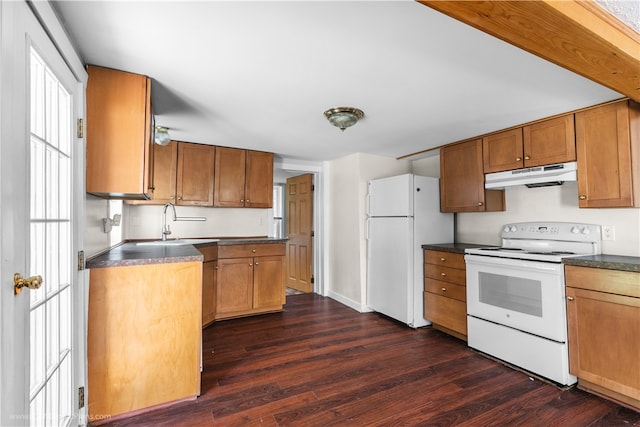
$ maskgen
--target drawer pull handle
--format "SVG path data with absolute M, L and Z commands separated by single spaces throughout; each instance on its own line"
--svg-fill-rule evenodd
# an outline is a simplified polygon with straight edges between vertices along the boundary
M 444 287 L 440 289 L 444 292 L 445 292 L 448 290 Z
M 442 262 L 446 262 L 446 258 L 445 257 L 441 257 L 440 260 Z
M 574 298 L 570 296 L 568 296 L 567 299 L 569 301 L 574 301 Z
M 443 277 L 447 276 L 446 275 L 446 273 L 442 272 L 441 275 Z

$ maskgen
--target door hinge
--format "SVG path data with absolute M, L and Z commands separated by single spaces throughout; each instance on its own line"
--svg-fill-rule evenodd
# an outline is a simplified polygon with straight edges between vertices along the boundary
M 310 279 L 310 283 L 313 284 L 314 284 L 315 280 L 314 281 L 314 276 L 312 275 Z
M 310 234 L 312 236 L 310 237 L 315 237 L 315 232 L 313 229 Z
M 313 183 L 311 186 L 311 190 L 312 192 L 315 191 L 315 186 Z
M 79 387 L 78 392 L 78 409 L 80 409 L 84 407 L 85 403 L 85 392 L 84 387 Z
M 84 136 L 84 131 L 83 120 L 84 119 L 81 118 L 77 119 L 77 138 L 83 138 Z
M 85 260 L 84 251 L 78 251 L 77 257 L 78 267 L 78 271 L 81 271 L 85 269 Z

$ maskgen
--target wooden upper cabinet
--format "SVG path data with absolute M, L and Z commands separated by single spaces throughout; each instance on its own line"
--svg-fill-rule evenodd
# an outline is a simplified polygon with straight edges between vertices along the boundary
M 580 207 L 640 207 L 640 104 L 625 100 L 579 112 L 575 114 L 578 173 L 578 195 Z
M 523 127 L 524 163 L 524 167 L 532 167 L 558 163 L 571 162 L 576 160 L 576 151 L 574 117 L 573 114 L 563 116 L 539 122 L 529 125 Z
M 485 190 L 484 185 L 483 160 L 483 146 L 481 138 L 445 147 L 440 150 L 440 156 L 441 178 L 440 182 L 441 212 L 472 212 L 505 211 L 504 190 Z
M 574 115 L 570 114 L 552 119 L 541 121 L 533 124 L 483 137 L 483 156 L 484 172 L 488 173 L 574 161 L 576 160 L 574 121 Z
M 151 171 L 152 139 L 151 80 L 145 76 L 91 65 L 87 67 L 88 74 L 87 95 L 86 192 L 105 198 L 142 199 L 150 199 L 152 189 Z
M 273 204 L 273 164 L 274 158 L 273 153 L 263 152 L 248 150 L 246 160 L 245 197 L 245 207 L 256 208 L 271 208 Z
M 246 150 L 242 149 L 222 147 L 216 147 L 215 160 L 215 179 L 214 206 L 219 207 L 244 207 L 244 193 L 245 179 L 246 157 Z
M 215 147 L 206 145 L 181 142 L 178 144 L 177 167 L 176 190 L 176 205 L 202 206 L 213 206 L 214 178 L 214 169 Z
M 484 173 L 488 173 L 523 168 L 523 137 L 522 128 L 515 129 L 486 136 L 482 138 L 482 144 L 483 166 Z
M 156 145 L 153 146 L 153 153 L 152 192 L 152 198 L 149 200 L 126 200 L 125 203 L 132 204 L 163 205 L 167 203 L 175 203 L 177 167 L 177 160 L 178 142 L 172 140 L 168 145 L 164 146 Z
M 273 154 L 264 152 L 224 147 L 216 147 L 214 207 L 241 207 L 264 208 L 272 207 L 273 187 Z

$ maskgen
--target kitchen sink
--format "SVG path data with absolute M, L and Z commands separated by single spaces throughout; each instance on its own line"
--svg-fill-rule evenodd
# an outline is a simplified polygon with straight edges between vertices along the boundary
M 146 241 L 134 243 L 138 246 L 173 246 L 190 245 L 194 245 L 206 243 L 212 243 L 217 242 L 221 239 L 169 239 L 167 240 Z

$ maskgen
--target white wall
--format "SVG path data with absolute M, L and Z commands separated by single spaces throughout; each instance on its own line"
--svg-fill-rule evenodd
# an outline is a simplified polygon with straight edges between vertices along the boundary
M 173 221 L 173 213 L 170 208 L 167 212 L 167 220 L 172 232 L 170 238 L 234 237 L 244 237 L 267 236 L 269 232 L 269 224 L 271 219 L 271 209 L 228 208 L 193 207 L 189 206 L 176 206 L 176 212 L 178 217 L 205 217 L 206 221 L 201 222 L 187 221 Z M 123 233 L 123 239 L 161 239 L 163 206 L 133 205 L 125 205 L 123 211 L 124 226 Z
M 357 153 L 329 162 L 327 167 L 328 179 L 327 203 L 328 231 L 326 258 L 329 267 L 327 285 L 327 295 L 360 311 L 366 310 L 366 242 L 365 237 L 367 184 L 370 179 L 386 177 L 410 172 L 410 163 L 406 161 L 398 161 L 392 158 Z
M 614 226 L 616 241 L 602 241 L 602 252 L 608 254 L 635 256 L 640 256 L 640 209 L 631 208 L 605 209 L 582 209 L 578 207 L 577 190 L 577 183 L 571 182 L 561 186 L 536 188 L 511 188 L 505 190 L 506 206 L 507 210 L 503 212 L 485 213 L 457 213 L 457 229 L 456 240 L 460 242 L 484 244 L 500 244 L 499 234 L 503 225 L 510 222 L 539 221 L 555 221 L 578 222 Z

